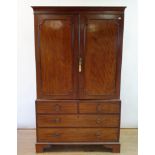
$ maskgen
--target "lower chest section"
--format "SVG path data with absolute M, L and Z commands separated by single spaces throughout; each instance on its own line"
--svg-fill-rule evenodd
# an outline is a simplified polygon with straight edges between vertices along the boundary
M 68 100 L 64 101 L 60 100 L 59 101 L 55 100 L 51 101 L 47 100 L 37 100 L 36 103 L 36 107 L 37 141 L 40 142 L 119 142 L 120 116 L 120 101 L 112 100 L 107 101 L 87 100 L 77 100 L 79 101 Z

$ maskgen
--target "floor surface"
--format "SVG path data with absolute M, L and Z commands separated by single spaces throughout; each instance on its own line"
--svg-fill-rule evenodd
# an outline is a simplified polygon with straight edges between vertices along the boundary
M 115 153 L 107 152 L 103 152 L 103 147 L 101 146 L 55 146 L 52 151 L 53 152 L 47 152 L 36 154 L 39 155 L 135 155 L 139 154 L 137 152 L 138 145 L 137 147 L 137 134 L 138 130 L 136 129 L 121 129 L 120 141 L 121 145 L 121 153 Z M 26 130 L 22 129 L 17 131 L 18 149 L 17 148 L 18 155 L 36 155 L 35 150 L 35 140 L 36 142 L 35 134 L 35 130 Z

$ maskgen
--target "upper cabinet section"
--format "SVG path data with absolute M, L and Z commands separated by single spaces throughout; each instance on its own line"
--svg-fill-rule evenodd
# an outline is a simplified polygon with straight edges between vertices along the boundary
M 124 11 L 125 7 L 33 7 L 35 16 L 35 45 L 36 57 L 37 79 L 37 98 L 40 99 L 46 98 L 47 99 L 105 99 L 112 98 L 116 99 L 119 98 L 120 92 L 120 85 L 121 63 L 122 53 L 123 31 Z

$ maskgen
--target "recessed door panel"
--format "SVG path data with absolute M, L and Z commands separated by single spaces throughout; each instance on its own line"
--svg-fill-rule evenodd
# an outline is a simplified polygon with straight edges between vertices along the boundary
M 81 72 L 81 92 L 80 97 L 83 98 L 105 98 L 109 96 L 116 96 L 117 90 L 117 80 L 118 75 L 117 70 L 119 66 L 117 59 L 118 55 L 119 39 L 119 21 L 114 19 L 105 19 L 105 17 L 95 15 L 91 16 L 83 16 L 82 19 L 81 33 L 82 33 L 81 41 L 82 51 L 81 56 L 83 60 L 82 66 L 83 72 Z
M 39 55 L 40 53 L 40 75 L 39 77 L 41 78 L 39 83 L 40 87 L 39 93 L 43 96 L 48 96 L 51 98 L 73 98 L 76 96 L 77 88 L 76 89 L 77 82 L 76 78 L 77 78 L 75 69 L 76 65 L 76 57 L 75 53 L 76 39 L 76 27 L 77 21 L 75 17 L 74 16 L 54 15 L 43 15 L 45 16 L 40 16 L 40 21 L 38 29 Z

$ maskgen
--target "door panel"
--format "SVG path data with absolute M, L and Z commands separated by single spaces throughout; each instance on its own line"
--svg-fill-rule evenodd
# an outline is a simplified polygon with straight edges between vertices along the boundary
M 119 64 L 117 64 L 117 60 L 119 40 L 119 23 L 116 19 L 111 19 L 111 15 L 109 19 L 105 18 L 105 16 L 91 15 L 93 16 L 89 15 L 87 16 L 82 16 L 81 19 L 82 23 L 81 28 L 81 38 L 82 54 L 81 54 L 83 61 L 82 65 L 83 72 L 81 72 L 81 80 L 80 87 L 81 89 L 80 98 L 105 98 L 109 96 L 116 96 L 117 86 L 116 84 L 118 79 L 117 78 L 117 68 Z
M 73 98 L 76 96 L 77 88 L 77 79 L 76 72 L 74 68 L 77 66 L 76 57 L 76 52 L 75 51 L 77 43 L 75 42 L 79 39 L 77 39 L 77 18 L 73 16 L 57 15 L 40 15 L 39 18 L 39 27 L 38 34 L 40 61 L 40 81 L 39 86 L 40 84 L 40 89 L 38 94 L 41 96 L 47 96 L 53 99 L 54 98 L 63 98 L 61 99 L 69 98 Z

